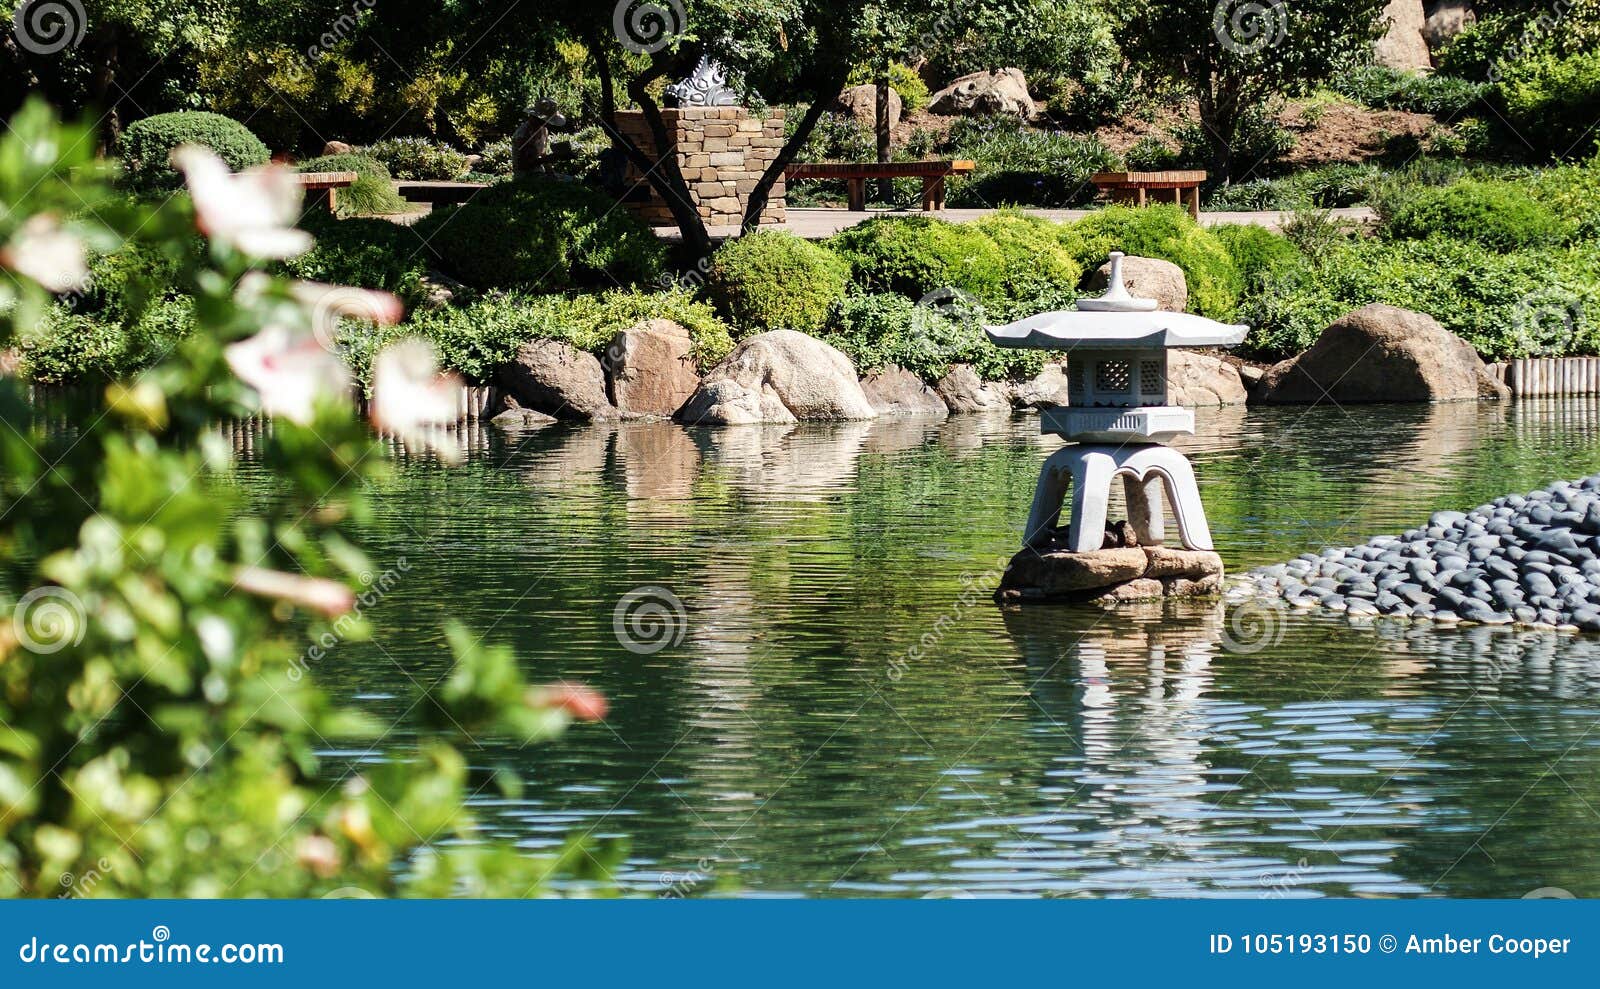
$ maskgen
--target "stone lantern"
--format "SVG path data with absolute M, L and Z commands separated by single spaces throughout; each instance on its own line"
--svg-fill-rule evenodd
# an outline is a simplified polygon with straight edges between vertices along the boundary
M 1041 431 L 1070 441 L 1044 463 L 1026 530 L 1024 551 L 1014 560 L 1002 589 L 1041 591 L 1046 597 L 1061 592 L 1101 592 L 1118 584 L 1145 581 L 1134 596 L 1157 596 L 1173 588 L 1148 582 L 1180 577 L 1190 582 L 1214 576 L 1220 588 L 1220 559 L 1216 558 L 1192 466 L 1182 453 L 1164 444 L 1194 432 L 1194 413 L 1170 403 L 1166 352 L 1173 347 L 1230 347 L 1242 342 L 1248 327 L 1220 323 L 1197 315 L 1157 311 L 1157 300 L 1131 297 L 1122 281 L 1122 253 L 1112 252 L 1109 290 L 1100 298 L 1078 300 L 1075 310 L 1043 313 L 1006 326 L 985 328 L 998 346 L 1066 351 L 1069 404 L 1042 413 Z M 1127 536 L 1109 536 L 1106 527 L 1111 482 L 1121 476 L 1129 512 Z M 1163 498 L 1173 514 L 1184 555 L 1166 549 Z M 1139 560 L 1132 555 L 1091 560 L 1089 555 L 1145 548 Z M 1069 485 L 1073 499 L 1069 526 L 1062 528 L 1060 517 Z

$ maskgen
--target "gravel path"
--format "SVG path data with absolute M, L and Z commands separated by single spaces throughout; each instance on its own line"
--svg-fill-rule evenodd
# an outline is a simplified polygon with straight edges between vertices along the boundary
M 1280 597 L 1295 607 L 1322 607 L 1355 615 L 1382 615 L 1449 622 L 1522 625 L 1600 631 L 1600 477 L 1600 473 L 1574 481 L 1561 481 L 1527 495 L 1508 495 L 1468 512 L 1444 511 L 1433 514 L 1427 525 L 1395 536 L 1380 536 L 1361 546 L 1328 549 L 1244 574 L 1235 595 L 1259 594 Z

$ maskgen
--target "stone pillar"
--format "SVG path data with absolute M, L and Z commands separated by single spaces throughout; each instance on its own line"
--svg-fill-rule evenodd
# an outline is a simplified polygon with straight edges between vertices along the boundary
M 744 107 L 687 107 L 660 111 L 693 203 L 708 227 L 740 226 L 749 196 L 784 144 L 784 110 L 774 108 L 766 118 L 753 117 Z M 631 160 L 626 171 L 626 205 L 650 225 L 674 225 L 671 210 Z M 618 112 L 617 128 L 654 161 L 658 156 L 651 131 L 641 111 Z M 761 219 L 761 225 L 785 223 L 786 182 L 780 177 L 773 187 Z

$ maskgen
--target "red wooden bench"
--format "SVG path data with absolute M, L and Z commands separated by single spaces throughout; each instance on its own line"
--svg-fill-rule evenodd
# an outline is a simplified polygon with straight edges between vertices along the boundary
M 1199 186 L 1207 179 L 1207 172 L 1200 170 L 1171 170 L 1151 172 L 1107 172 L 1097 173 L 1091 177 L 1091 182 L 1114 201 L 1143 206 L 1148 204 L 1150 192 L 1170 192 L 1174 204 L 1187 205 L 1193 218 L 1199 220 Z
M 307 193 L 307 205 L 324 208 L 330 212 L 336 211 L 336 196 L 337 190 L 351 186 L 358 177 L 358 173 L 351 171 L 296 173 L 296 180 Z
M 845 180 L 848 190 L 849 210 L 858 212 L 866 210 L 866 184 L 867 180 L 919 177 L 923 180 L 922 208 L 925 212 L 945 209 L 945 181 L 948 176 L 973 173 L 976 163 L 969 160 L 932 161 L 877 163 L 795 163 L 786 168 L 786 180 L 813 179 Z

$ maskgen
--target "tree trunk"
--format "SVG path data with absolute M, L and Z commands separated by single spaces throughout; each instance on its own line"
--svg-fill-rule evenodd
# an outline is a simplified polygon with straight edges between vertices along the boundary
M 705 258 L 711 254 L 711 239 L 704 221 L 691 198 L 658 107 L 645 90 L 651 83 L 667 74 L 671 66 L 669 62 L 657 62 L 646 72 L 628 83 L 629 95 L 641 109 L 653 136 L 658 158 L 653 160 L 634 142 L 622 134 L 616 122 L 615 83 L 605 56 L 605 45 L 590 38 L 588 46 L 596 65 L 601 85 L 601 118 L 613 145 L 622 150 L 666 203 L 686 246 L 696 257 Z
M 794 134 L 784 145 L 748 197 L 741 232 L 748 233 L 758 230 L 761 216 L 767 206 L 772 188 L 809 139 L 822 115 L 837 102 L 844 89 L 848 73 L 838 75 L 819 89 L 815 100 L 804 115 Z
M 892 91 L 888 77 L 884 74 L 876 83 L 875 119 L 877 146 L 877 160 L 881 165 L 890 162 L 891 129 L 890 124 L 890 95 Z M 880 199 L 887 202 L 892 201 L 894 193 L 893 179 L 883 178 L 878 181 L 878 195 Z
M 107 102 L 118 67 L 119 46 L 117 32 L 114 26 L 96 38 L 96 47 L 100 54 L 90 79 L 89 102 L 96 111 L 103 113 L 103 125 L 99 131 L 100 153 L 109 155 L 120 137 L 121 125 L 119 108 L 123 93 L 121 89 Z

